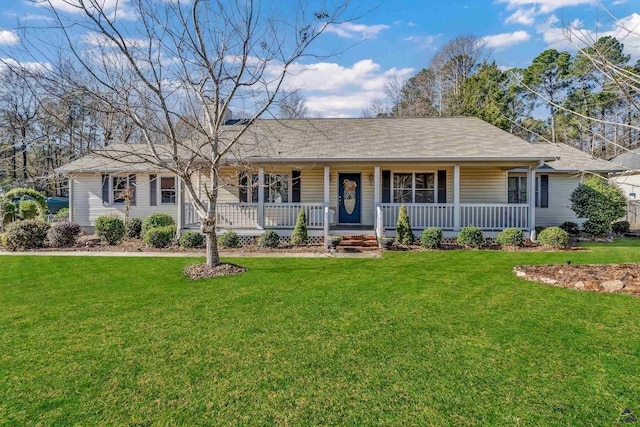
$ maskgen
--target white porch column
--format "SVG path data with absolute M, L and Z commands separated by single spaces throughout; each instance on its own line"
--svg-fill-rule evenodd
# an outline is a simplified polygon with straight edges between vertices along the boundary
M 324 222 L 323 226 L 324 242 L 325 249 L 329 249 L 329 213 L 330 191 L 330 167 L 325 165 L 324 170 Z
M 68 186 L 69 206 L 68 210 L 69 209 L 68 213 L 69 217 L 69 222 L 74 222 L 74 215 L 75 211 L 74 206 L 73 185 L 73 176 L 69 176 L 68 179 Z
M 377 230 L 378 228 L 378 213 L 377 213 L 380 203 L 381 199 L 380 194 L 381 196 L 381 184 L 380 186 L 381 177 L 380 166 L 374 166 L 374 229 Z
M 529 210 L 529 220 L 530 238 L 534 243 L 537 238 L 535 228 L 536 195 L 535 190 L 535 180 L 536 180 L 534 167 L 529 167 L 527 171 L 528 200 Z
M 183 214 L 184 202 L 183 192 L 182 185 L 182 179 L 177 176 L 176 179 L 176 192 L 177 214 L 177 236 L 180 237 L 184 224 Z
M 460 166 L 456 164 L 453 168 L 453 196 L 454 212 L 454 216 L 453 221 L 454 231 L 459 231 L 461 228 L 461 222 L 460 191 Z
M 265 184 L 264 181 L 264 167 L 259 167 L 258 180 L 258 216 L 257 220 L 259 229 L 264 229 L 264 202 L 265 204 L 264 195 Z

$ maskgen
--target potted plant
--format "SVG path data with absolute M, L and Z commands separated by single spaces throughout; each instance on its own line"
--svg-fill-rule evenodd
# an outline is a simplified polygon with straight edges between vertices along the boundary
M 395 240 L 394 238 L 390 237 L 383 236 L 379 238 L 379 245 L 385 250 L 390 250 Z
M 330 248 L 335 250 L 340 244 L 343 239 L 343 237 L 338 235 L 331 235 L 330 237 L 329 235 Z

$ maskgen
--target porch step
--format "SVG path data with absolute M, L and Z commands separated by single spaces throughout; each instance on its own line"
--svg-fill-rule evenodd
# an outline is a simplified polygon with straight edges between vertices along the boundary
M 377 239 L 375 235 L 342 235 L 342 239 L 343 239 L 338 247 L 338 250 L 350 251 L 367 250 L 374 250 L 378 248 L 378 244 Z

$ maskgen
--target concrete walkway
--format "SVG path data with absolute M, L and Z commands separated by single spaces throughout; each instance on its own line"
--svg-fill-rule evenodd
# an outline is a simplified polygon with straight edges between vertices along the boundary
M 0 256 L 74 256 L 97 257 L 204 257 L 205 253 L 187 252 L 119 252 L 85 251 L 32 251 L 18 252 L 0 251 Z M 333 253 L 271 253 L 251 252 L 247 253 L 229 252 L 220 251 L 220 256 L 226 258 L 381 258 L 380 252 L 374 251 L 370 251 L 358 253 L 347 253 L 343 252 Z

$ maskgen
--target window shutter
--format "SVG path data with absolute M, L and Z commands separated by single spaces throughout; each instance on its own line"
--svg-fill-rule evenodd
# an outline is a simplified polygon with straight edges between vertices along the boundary
M 150 206 L 157 206 L 157 175 L 153 174 L 152 174 L 150 176 L 149 174 L 150 196 Z
M 244 203 L 248 202 L 248 175 L 246 171 L 242 171 L 239 175 L 239 202 Z
M 131 206 L 136 206 L 137 194 L 136 175 L 132 173 L 129 177 L 128 185 L 132 188 L 133 192 L 133 197 L 131 202 Z
M 391 171 L 387 170 L 382 170 L 382 203 L 390 203 L 391 197 Z
M 549 204 L 549 175 L 540 175 L 540 208 L 548 208 Z
M 438 192 L 437 199 L 437 203 L 446 203 L 447 199 L 446 188 L 447 190 L 447 181 L 446 183 L 447 175 L 446 170 L 438 170 L 437 175 L 438 182 L 438 186 L 437 190 Z
M 301 172 L 295 170 L 291 172 L 292 180 L 292 202 L 297 203 L 301 202 Z
M 107 174 L 102 174 L 102 200 L 103 204 L 109 204 L 110 200 L 109 193 L 109 175 Z

